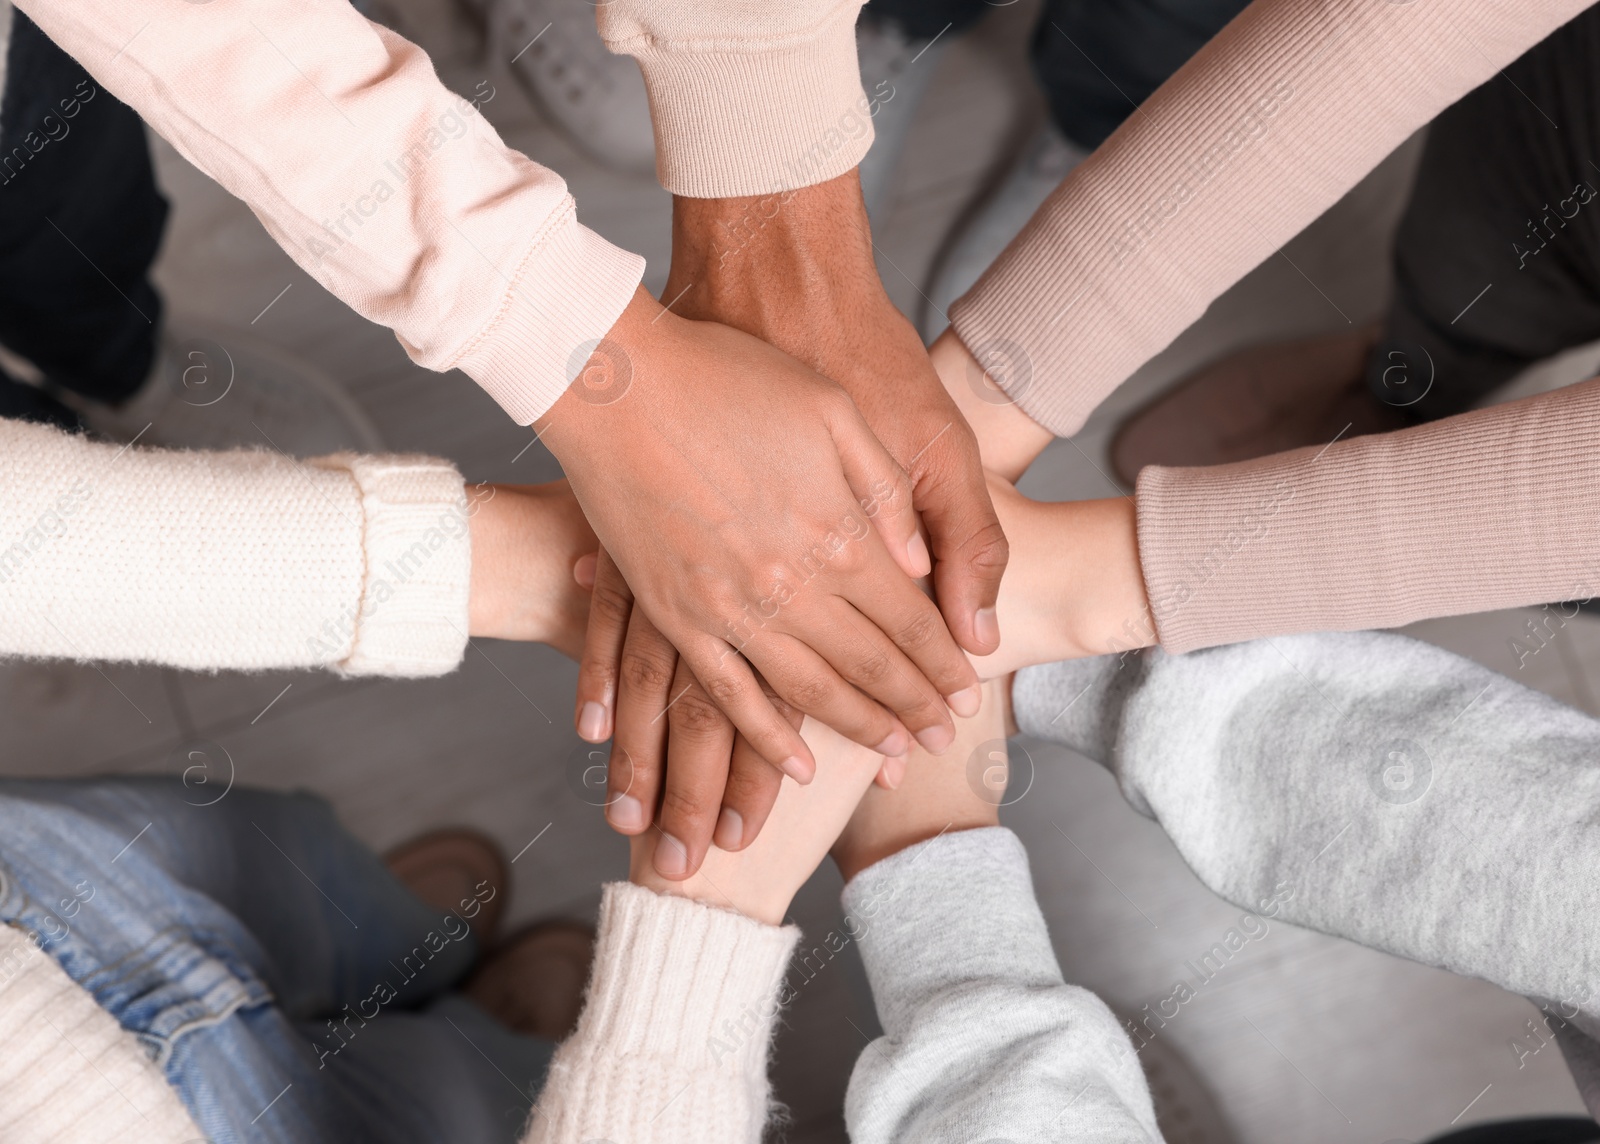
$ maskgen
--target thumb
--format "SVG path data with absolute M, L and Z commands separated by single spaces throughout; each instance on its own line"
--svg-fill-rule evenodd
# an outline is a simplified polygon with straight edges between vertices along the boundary
M 839 456 L 844 477 L 863 513 L 882 539 L 891 556 L 906 574 L 914 579 L 927 576 L 932 568 L 932 560 L 919 530 L 910 479 L 870 429 L 852 401 L 846 413 L 831 420 L 829 425 Z

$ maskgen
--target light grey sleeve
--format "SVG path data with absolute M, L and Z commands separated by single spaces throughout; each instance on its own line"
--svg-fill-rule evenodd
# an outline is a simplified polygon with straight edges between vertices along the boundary
M 1025 851 L 1016 836 L 1003 827 L 948 833 L 876 863 L 853 879 L 843 894 L 849 933 L 859 942 L 884 1034 L 865 1048 L 852 1073 L 844 1110 L 852 1144 L 926 1144 L 932 1140 L 982 1144 L 1039 1144 L 1063 1140 L 1081 1144 L 1158 1144 L 1161 1140 L 1145 1079 L 1133 1047 L 1112 1013 L 1092 992 L 1064 983 L 1034 894 Z
M 1193 870 L 1216 893 L 1250 910 L 1273 903 L 1279 918 L 1498 985 L 1533 998 L 1565 1051 L 1587 1105 L 1600 1112 L 1600 969 L 1600 722 L 1486 669 L 1430 645 L 1389 633 L 1324 633 L 1263 640 L 1172 656 L 1158 650 L 1032 668 L 1017 674 L 1012 698 L 1023 731 L 1073 748 L 1113 770 L 1132 805 L 1161 823 Z

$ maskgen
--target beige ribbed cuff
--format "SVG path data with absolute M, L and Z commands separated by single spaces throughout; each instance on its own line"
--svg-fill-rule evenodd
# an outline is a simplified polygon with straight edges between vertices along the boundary
M 1205 468 L 1145 467 L 1138 480 L 1138 540 L 1144 576 L 1161 645 L 1174 653 L 1289 632 L 1396 627 L 1430 617 L 1600 596 L 1600 469 L 1593 460 L 1593 427 L 1600 422 L 1600 379 L 1555 392 L 1390 434 L 1354 438 L 1241 463 Z
M 519 425 L 529 425 L 552 406 L 632 299 L 644 272 L 644 258 L 616 247 L 577 222 L 571 196 L 513 277 L 499 317 L 467 347 L 453 364 L 479 383 Z M 495 273 L 486 264 L 484 274 Z
M 359 614 L 355 617 L 352 649 L 336 666 L 342 674 L 402 677 L 436 676 L 454 670 L 464 654 L 467 639 L 471 558 L 469 521 L 462 480 L 454 466 L 439 459 L 410 456 L 362 456 L 341 454 L 312 461 L 316 467 L 347 470 L 359 490 L 363 521 L 363 551 L 366 571 Z
M 562 1144 L 585 1140 L 758 1141 L 768 1117 L 767 1057 L 784 971 L 799 934 L 793 927 L 775 928 L 731 912 L 624 883 L 605 886 L 594 965 L 587 1001 L 577 1030 L 558 1052 L 524 1144 Z
M 873 141 L 872 109 L 861 86 L 854 31 L 860 0 L 824 3 L 804 0 L 755 12 L 740 11 L 731 2 L 665 5 L 644 0 L 615 0 L 598 8 L 599 29 L 611 51 L 636 57 L 651 103 L 660 183 L 671 193 L 699 199 L 761 195 L 819 184 L 857 167 Z

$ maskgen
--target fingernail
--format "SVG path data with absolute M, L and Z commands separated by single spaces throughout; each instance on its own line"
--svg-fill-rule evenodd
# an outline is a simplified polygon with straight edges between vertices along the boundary
M 875 752 L 881 755 L 894 757 L 904 755 L 910 748 L 910 739 L 908 733 L 901 728 L 897 728 L 874 748 Z
M 589 742 L 603 742 L 606 737 L 607 712 L 603 705 L 594 701 L 586 701 L 581 709 L 578 727 L 579 736 Z
M 680 878 L 687 872 L 687 852 L 683 844 L 669 834 L 663 833 L 654 855 L 654 864 L 658 873 L 667 878 Z
M 798 756 L 789 756 L 780 765 L 780 770 L 798 783 L 804 785 L 809 784 L 814 774 L 814 765 L 807 762 Z
M 927 575 L 931 570 L 931 561 L 926 544 L 919 532 L 913 534 L 907 543 L 907 553 L 911 567 L 915 570 L 917 575 Z
M 991 607 L 977 609 L 974 618 L 974 630 L 977 640 L 985 646 L 992 647 L 997 647 L 1000 641 L 1000 635 L 997 618 L 996 609 Z
M 898 789 L 904 778 L 907 768 L 907 761 L 902 758 L 892 757 L 885 760 L 881 771 L 886 788 L 892 791 Z
M 923 729 L 916 733 L 916 738 L 923 748 L 935 755 L 941 754 L 948 748 L 955 738 L 955 732 L 953 728 L 944 724 L 940 724 Z
M 607 818 L 615 828 L 625 832 L 636 832 L 644 828 L 646 821 L 643 805 L 636 797 L 626 794 L 622 794 L 615 798 L 607 808 Z
M 597 556 L 591 553 L 580 556 L 573 566 L 573 573 L 575 581 L 582 587 L 586 589 L 593 589 L 596 578 Z
M 975 684 L 946 697 L 947 704 L 956 715 L 963 718 L 970 718 L 977 714 L 981 706 L 981 687 Z
M 720 812 L 713 838 L 716 845 L 725 851 L 737 851 L 743 842 L 743 823 L 742 816 L 732 808 L 724 807 Z

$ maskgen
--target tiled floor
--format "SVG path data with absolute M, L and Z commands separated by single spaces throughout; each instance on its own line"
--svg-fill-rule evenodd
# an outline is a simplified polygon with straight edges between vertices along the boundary
M 325 675 L 204 676 L 146 668 L 13 664 L 0 668 L 7 774 L 189 773 L 191 782 L 313 788 L 329 796 L 354 832 L 380 849 L 439 823 L 475 823 L 517 855 L 512 923 L 543 914 L 589 912 L 600 881 L 623 873 L 625 853 L 573 780 L 572 667 L 547 649 L 488 642 L 473 648 L 459 674 L 429 682 L 342 682 Z M 1421 1139 L 1455 1122 L 1580 1108 L 1560 1059 L 1547 1052 L 1520 1068 L 1508 1045 L 1533 1009 L 1499 990 L 1289 927 L 1277 927 L 1170 1029 L 1217 1096 L 1242 1144 L 1370 1144 Z M 159 277 L 174 310 L 288 346 L 340 379 L 392 447 L 449 455 L 474 479 L 543 481 L 556 473 L 554 462 L 462 375 L 437 376 L 411 366 L 391 336 L 335 303 L 272 244 L 250 213 L 158 143 L 159 175 L 176 205 Z M 1130 1011 L 1167 992 L 1183 961 L 1211 945 L 1238 912 L 1203 889 L 1156 826 L 1134 814 L 1099 768 L 1063 751 L 1032 745 L 1037 785 L 1008 817 L 1028 844 L 1067 975 Z M 1032 495 L 1058 499 L 1108 495 L 1104 445 L 1115 420 L 1196 364 L 1241 344 L 1338 327 L 1376 315 L 1384 298 L 1385 249 L 1415 148 L 1404 149 L 1317 224 L 1250 276 L 1118 393 L 1074 441 L 1054 444 L 1023 484 Z M 895 205 L 878 236 L 887 288 L 909 312 L 947 229 L 1040 111 L 1020 59 L 1033 5 L 1004 5 L 944 56 L 897 181 Z M 415 0 L 414 9 L 448 83 L 465 92 L 487 78 L 496 94 L 483 109 L 509 141 L 566 174 L 588 225 L 649 257 L 651 286 L 665 279 L 670 200 L 651 180 L 617 177 L 593 165 L 541 121 L 499 60 L 487 62 L 440 8 Z M 840 1101 L 853 1054 L 877 1029 L 859 965 L 847 954 L 816 978 L 786 1019 L 776 1062 L 777 1092 L 793 1113 L 790 1141 L 841 1141 Z M 1510 644 L 1530 615 L 1516 612 L 1419 623 L 1410 632 L 1600 715 L 1600 621 L 1580 615 L 1522 664 Z M 824 931 L 837 915 L 838 878 L 828 867 L 802 892 L 793 916 L 807 930 Z

